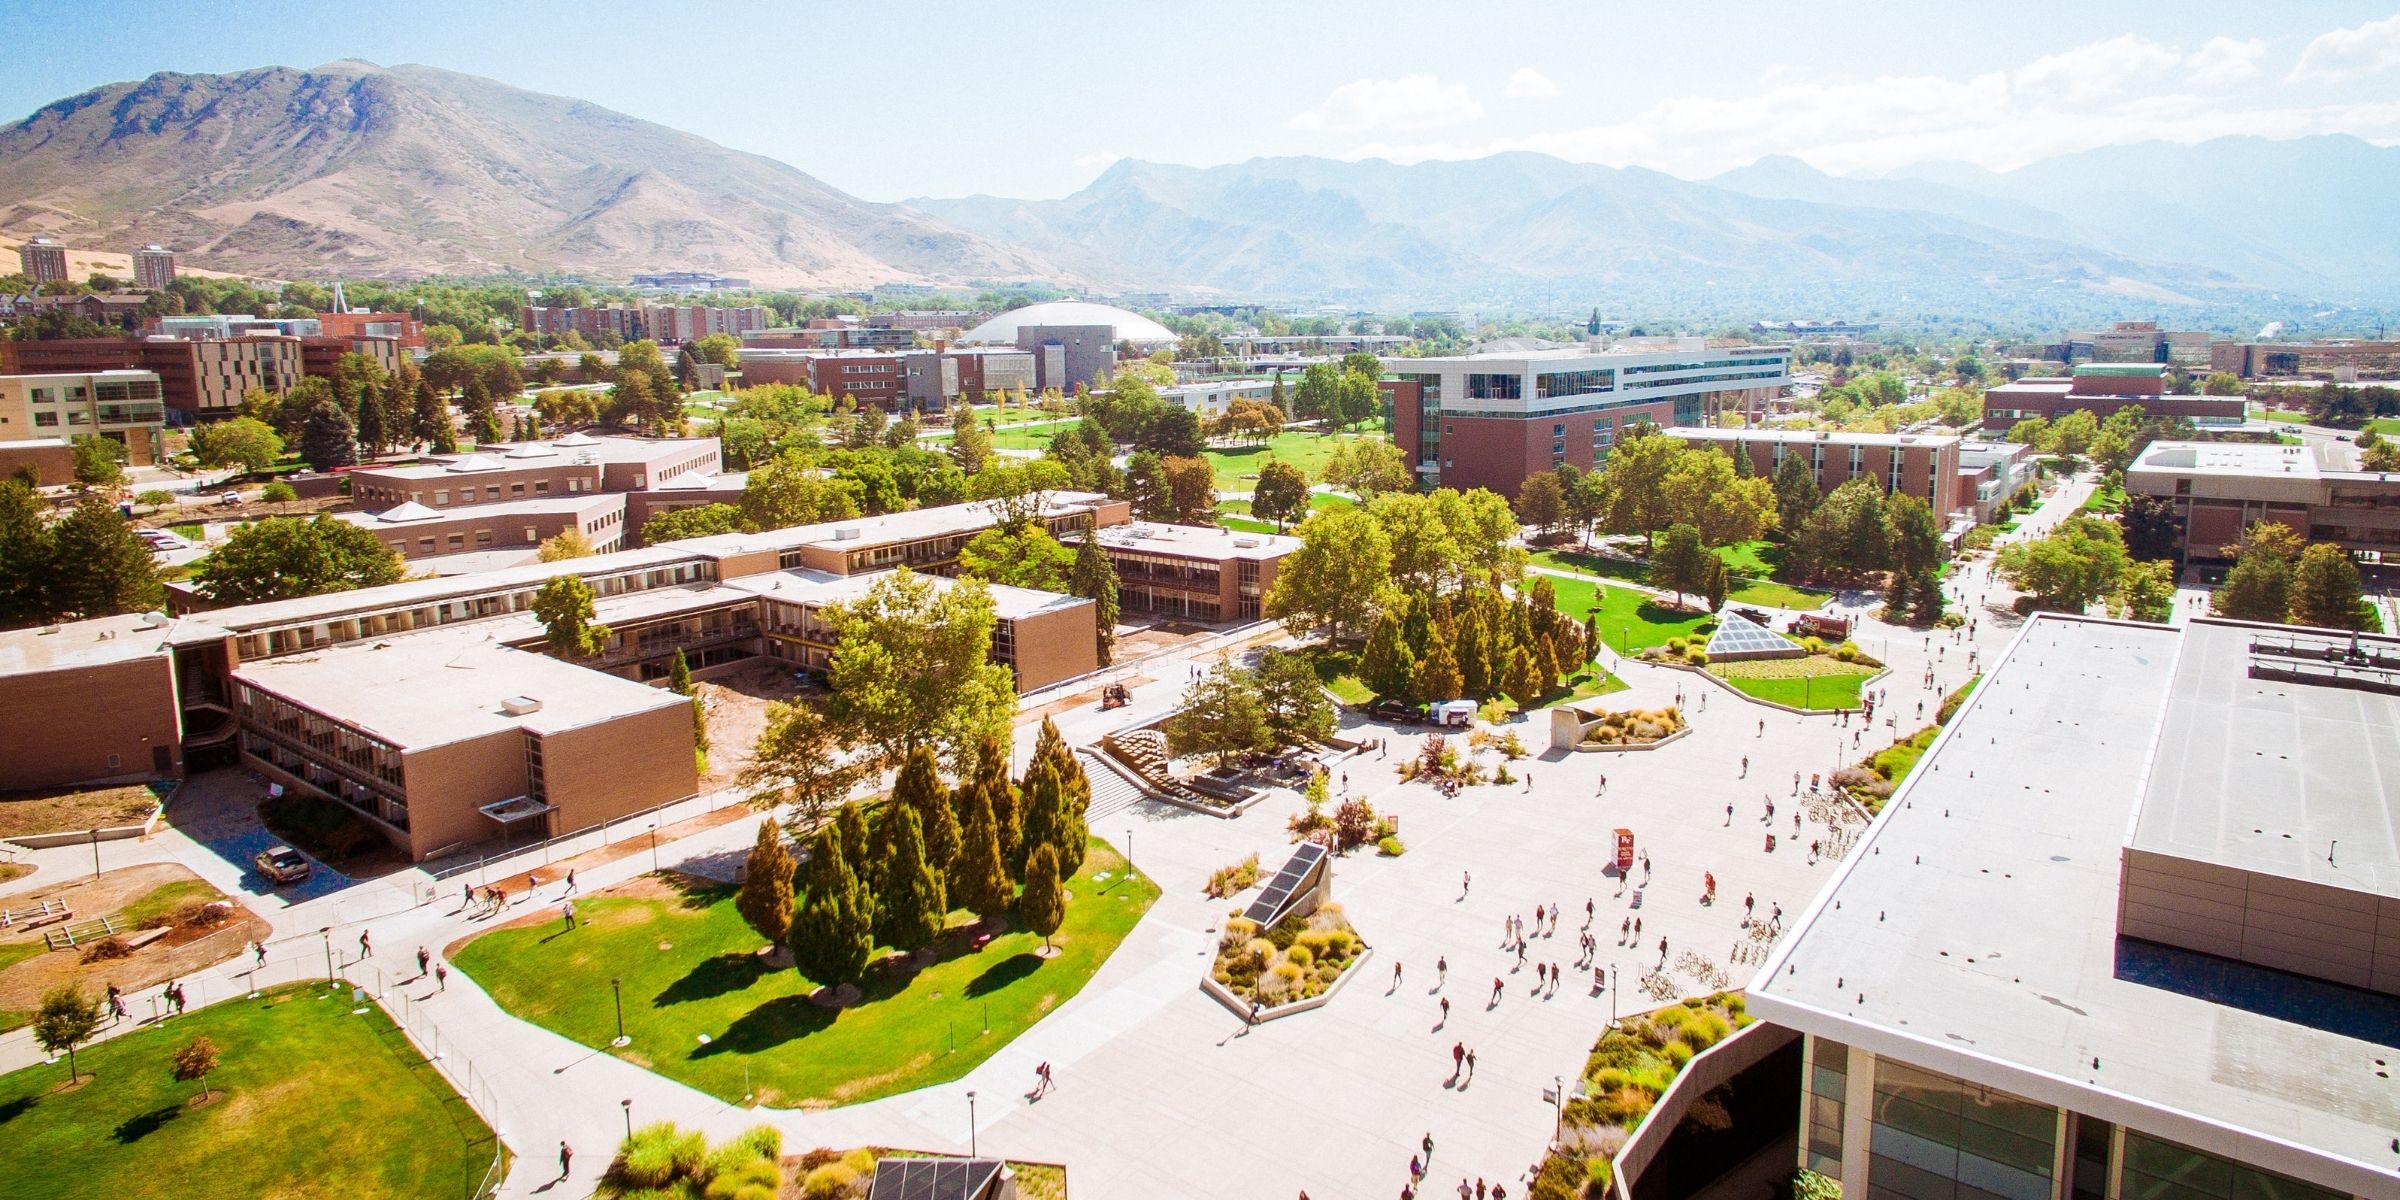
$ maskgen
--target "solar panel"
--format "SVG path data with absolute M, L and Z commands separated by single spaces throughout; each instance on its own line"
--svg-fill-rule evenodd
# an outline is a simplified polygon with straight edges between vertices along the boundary
M 879 1161 L 870 1188 L 870 1200 L 974 1200 L 984 1194 L 992 1177 L 1001 1170 L 1002 1164 L 993 1160 L 926 1159 L 887 1159 Z
M 1291 858 L 1263 888 L 1260 894 L 1245 910 L 1245 918 L 1269 928 L 1283 917 L 1295 894 L 1324 859 L 1325 847 L 1317 842 L 1303 842 L 1297 846 Z
M 1720 615 L 1718 627 L 1709 640 L 1706 651 L 1712 659 L 1732 655 L 1790 655 L 1802 653 L 1802 648 L 1787 638 L 1734 612 L 1728 611 Z

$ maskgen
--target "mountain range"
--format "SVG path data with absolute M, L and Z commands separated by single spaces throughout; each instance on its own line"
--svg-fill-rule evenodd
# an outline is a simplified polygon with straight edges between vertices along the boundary
M 1974 314 L 2002 306 L 2056 317 L 2371 302 L 2400 296 L 2400 151 L 2345 136 L 2122 145 L 2046 160 L 2004 173 L 1939 161 L 1873 178 L 1832 176 L 1793 158 L 1769 158 L 1703 181 L 1522 153 L 1410 164 L 1288 156 L 1203 168 L 1122 159 L 1074 195 L 1040 202 L 984 196 L 867 203 L 787 165 L 579 101 L 434 68 L 343 61 L 308 70 L 276 67 L 218 75 L 165 73 L 68 97 L 0 130 L 0 234 L 51 233 L 75 245 L 174 244 L 196 266 L 269 275 L 574 274 L 607 281 L 650 270 L 705 270 L 778 286 L 849 288 L 905 279 L 949 283 L 1043 280 L 1077 289 L 1428 307 L 1548 300 L 1620 311 L 1810 313 L 1839 309 Z

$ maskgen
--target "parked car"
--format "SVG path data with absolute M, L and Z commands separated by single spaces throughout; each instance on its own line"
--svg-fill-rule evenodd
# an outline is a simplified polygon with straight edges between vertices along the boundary
M 278 885 L 294 883 L 308 879 L 313 872 L 313 866 L 308 859 L 289 846 L 279 845 L 260 852 L 253 860 L 261 875 Z
M 1399 724 L 1411 724 L 1425 719 L 1421 706 L 1394 701 L 1380 701 L 1369 707 L 1368 714 L 1371 719 Z

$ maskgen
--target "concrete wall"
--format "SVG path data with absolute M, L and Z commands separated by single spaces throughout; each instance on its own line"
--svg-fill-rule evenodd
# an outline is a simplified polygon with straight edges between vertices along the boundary
M 49 788 L 90 781 L 144 779 L 181 773 L 180 726 L 171 656 L 163 652 L 133 660 L 9 676 L 0 696 L 0 789 Z M 155 752 L 163 747 L 168 755 L 162 770 Z
M 2400 900 L 2127 847 L 2120 857 L 2119 934 L 2391 994 L 2400 994 Z

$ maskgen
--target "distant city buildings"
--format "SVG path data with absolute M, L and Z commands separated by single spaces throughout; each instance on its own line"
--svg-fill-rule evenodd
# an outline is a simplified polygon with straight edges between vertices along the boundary
M 1751 327 L 1752 332 L 1764 336 L 1795 340 L 1828 339 L 1850 339 L 1878 332 L 1882 326 L 1876 322 L 1856 321 L 1841 319 L 1822 320 L 1755 321 Z
M 2400 379 L 2400 340 L 2359 340 L 2292 343 L 2222 342 L 2211 347 L 2210 369 L 2230 373 L 2245 379 L 2310 379 L 2348 382 L 2366 379 L 2385 380 Z
M 330 376 L 344 354 L 363 354 L 388 372 L 398 370 L 402 352 L 396 338 L 282 331 L 316 326 L 316 320 L 262 322 L 250 317 L 220 318 L 162 318 L 160 323 L 177 322 L 174 333 L 146 337 L 86 338 L 0 341 L 0 374 L 85 374 L 121 370 L 152 371 L 160 381 L 163 401 L 177 425 L 234 415 L 244 395 L 253 388 L 280 396 L 308 374 Z
M 746 278 L 717 276 L 702 272 L 663 272 L 632 275 L 630 281 L 631 287 L 683 291 L 740 290 L 751 287 L 751 281 Z
M 2147 416 L 2189 419 L 2197 426 L 2238 426 L 2246 420 L 2245 398 L 2165 393 L 2166 366 L 2155 364 L 2131 363 L 2089 364 L 2076 365 L 2069 376 L 2028 376 L 1989 388 L 1985 393 L 1984 430 L 2001 434 L 2018 421 L 2036 418 L 2053 421 L 2073 412 L 2084 411 L 2103 421 L 2128 406 L 2139 406 Z
M 571 332 L 591 340 L 611 339 L 618 341 L 651 340 L 666 344 L 677 344 L 720 333 L 738 335 L 768 327 L 773 317 L 767 308 L 753 306 L 731 307 L 660 305 L 609 305 L 589 307 L 527 306 L 518 310 L 521 331 L 548 336 L 561 336 Z
M 1604 461 L 1621 430 L 1642 422 L 1663 428 L 1707 426 L 1718 412 L 1762 406 L 1789 386 L 1790 348 L 1781 346 L 1711 348 L 1700 338 L 1651 339 L 1602 350 L 1569 348 L 1391 360 L 1383 383 L 1391 435 L 1426 484 L 1465 489 L 1483 486 L 1513 497 L 1526 477 L 1567 463 L 1588 470 Z
M 67 281 L 69 277 L 67 253 L 64 245 L 47 236 L 34 236 L 19 247 L 20 271 L 37 285 Z
M 917 345 L 917 330 L 903 325 L 875 325 L 855 316 L 842 316 L 812 319 L 804 325 L 795 327 L 768 327 L 741 334 L 745 348 L 788 350 L 834 349 L 906 349 Z
M 131 255 L 135 287 L 151 291 L 164 291 L 177 275 L 175 252 L 151 242 L 135 250 Z
M 83 373 L 0 375 L 0 452 L 23 455 L 29 442 L 68 442 L 81 435 L 94 434 L 116 440 L 127 448 L 127 465 L 146 466 L 162 461 L 165 414 L 160 376 L 148 370 L 114 370 Z M 40 476 L 48 483 L 68 482 L 65 475 L 43 469 Z

